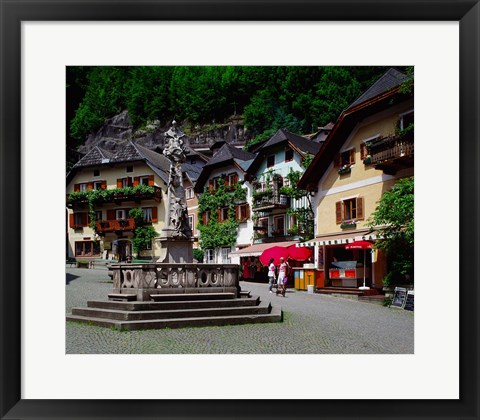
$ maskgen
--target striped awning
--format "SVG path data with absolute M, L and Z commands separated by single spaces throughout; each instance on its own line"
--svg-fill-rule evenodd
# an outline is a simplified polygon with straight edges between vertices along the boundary
M 355 241 L 364 240 L 371 240 L 373 241 L 380 238 L 380 236 L 376 234 L 372 233 L 366 233 L 362 235 L 358 232 L 351 232 L 353 233 L 332 235 L 321 237 L 315 238 L 305 242 L 297 244 L 297 247 L 310 247 L 323 245 L 327 246 L 332 245 L 338 245 L 351 243 Z

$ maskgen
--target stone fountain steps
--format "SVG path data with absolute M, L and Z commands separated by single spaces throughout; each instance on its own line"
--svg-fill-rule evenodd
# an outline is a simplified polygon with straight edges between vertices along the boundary
M 273 308 L 270 303 L 262 303 L 259 297 L 251 296 L 249 292 L 241 294 L 237 299 L 233 293 L 179 293 L 177 294 L 154 294 L 150 297 L 157 301 L 120 301 L 116 300 L 98 301 L 87 301 L 87 308 L 72 308 L 72 314 L 67 315 L 67 320 L 123 330 L 133 330 L 209 326 L 236 325 L 240 324 L 278 322 L 282 321 L 282 312 L 280 308 Z
M 168 310 L 132 311 L 128 311 L 108 309 L 88 308 L 72 308 L 72 315 L 76 315 L 84 317 L 99 318 L 106 318 L 115 320 L 132 321 L 160 319 L 191 318 L 201 317 L 222 316 L 244 315 L 253 314 L 268 314 L 271 310 L 271 305 L 261 304 L 257 306 L 252 306 L 224 308 L 216 308 L 212 307 L 208 308 Z
M 127 311 L 146 311 L 165 310 L 188 309 L 208 308 L 213 307 L 222 308 L 229 307 L 252 306 L 256 306 L 260 304 L 260 297 L 254 297 L 252 298 L 247 298 L 212 300 L 173 301 L 161 302 L 144 302 L 146 301 L 128 302 L 102 301 L 88 301 L 86 305 L 90 308 L 97 308 L 118 310 Z
M 113 328 L 119 330 L 140 330 L 170 328 L 195 327 L 213 326 L 236 325 L 260 323 L 273 323 L 282 321 L 282 313 L 281 308 L 269 306 L 270 313 L 256 313 L 254 312 L 246 314 L 227 315 L 225 314 L 221 315 L 217 312 L 215 315 L 178 318 L 138 320 L 120 320 L 78 315 L 68 315 L 66 320 L 86 323 L 93 325 Z

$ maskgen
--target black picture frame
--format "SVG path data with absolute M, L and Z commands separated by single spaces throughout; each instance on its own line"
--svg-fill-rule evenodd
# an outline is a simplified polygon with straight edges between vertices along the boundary
M 478 207 L 479 171 L 479 50 L 480 7 L 478 1 L 446 0 L 327 0 L 272 1 L 268 0 L 155 0 L 95 1 L 0 0 L 1 25 L 0 180 L 0 297 L 1 301 L 0 326 L 1 351 L 0 380 L 0 415 L 2 419 L 51 419 L 58 418 L 107 419 L 180 418 L 184 419 L 241 418 L 375 418 L 416 419 L 431 418 L 454 419 L 479 419 L 478 390 L 479 366 L 478 360 L 479 242 Z M 460 221 L 460 356 L 460 400 L 282 400 L 130 400 L 21 400 L 21 322 L 20 307 L 21 232 L 21 190 L 17 181 L 21 178 L 21 21 L 149 21 L 153 20 L 194 21 L 198 20 L 307 21 L 458 21 L 460 25 Z M 266 387 L 269 379 L 256 376 L 253 380 L 265 380 Z

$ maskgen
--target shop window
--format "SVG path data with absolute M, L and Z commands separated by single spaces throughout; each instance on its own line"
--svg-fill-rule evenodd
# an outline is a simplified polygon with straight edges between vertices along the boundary
M 291 148 L 287 148 L 285 151 L 285 162 L 288 162 L 293 160 L 294 156 L 294 152 Z
M 99 242 L 87 241 L 76 241 L 75 244 L 75 255 L 76 257 L 87 256 L 96 256 L 100 255 L 100 246 Z
M 267 168 L 273 167 L 275 164 L 275 155 L 268 155 L 266 161 L 267 159 Z
M 339 224 L 346 221 L 364 220 L 364 214 L 363 207 L 364 209 L 363 201 L 363 197 L 357 197 L 355 198 L 345 199 L 336 203 L 336 223 Z

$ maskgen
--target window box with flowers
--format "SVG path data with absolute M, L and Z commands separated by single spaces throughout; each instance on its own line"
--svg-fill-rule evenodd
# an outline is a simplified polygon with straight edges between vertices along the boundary
M 372 156 L 370 155 L 366 155 L 363 161 L 364 164 L 366 165 L 370 165 L 372 162 Z
M 338 174 L 343 175 L 351 172 L 351 164 L 346 164 L 339 168 L 338 170 Z
M 343 229 L 355 228 L 357 223 L 356 221 L 352 220 L 346 220 L 341 223 L 340 228 Z

